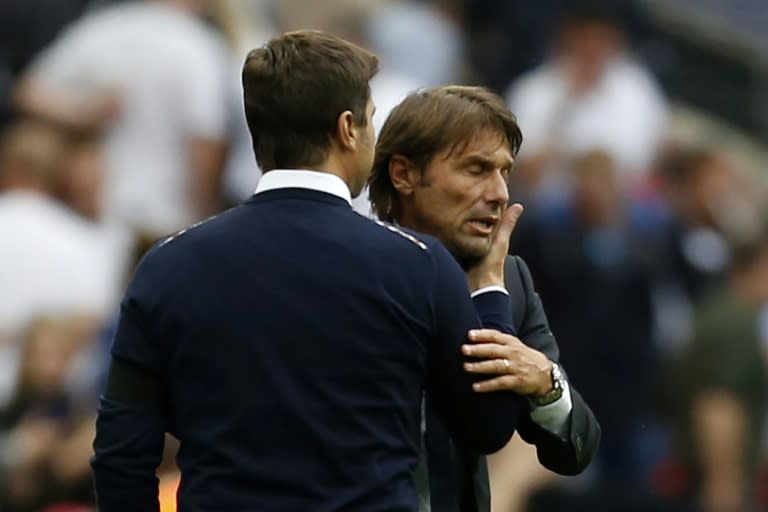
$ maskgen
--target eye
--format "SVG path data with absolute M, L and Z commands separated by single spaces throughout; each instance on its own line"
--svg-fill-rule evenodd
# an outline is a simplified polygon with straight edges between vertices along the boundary
M 504 179 L 507 180 L 508 180 L 511 174 L 511 170 L 512 171 L 510 167 L 506 167 L 501 169 L 501 173 Z
M 478 165 L 472 165 L 467 168 L 467 172 L 468 172 L 473 175 L 479 175 L 484 174 L 485 170 L 482 166 Z

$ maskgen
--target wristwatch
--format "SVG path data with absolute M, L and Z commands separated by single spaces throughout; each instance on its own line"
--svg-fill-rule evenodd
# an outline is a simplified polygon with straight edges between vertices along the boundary
M 558 364 L 553 362 L 552 364 L 551 377 L 553 386 L 551 391 L 544 395 L 539 397 L 529 397 L 529 401 L 532 406 L 539 407 L 551 404 L 558 400 L 562 397 L 566 381 Z

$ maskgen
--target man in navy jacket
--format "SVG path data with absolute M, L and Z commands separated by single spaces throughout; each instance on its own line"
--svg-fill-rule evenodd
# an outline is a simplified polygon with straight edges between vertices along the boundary
M 462 369 L 467 331 L 484 326 L 511 332 L 511 304 L 504 286 L 504 258 L 519 206 L 497 211 L 498 236 L 489 255 L 467 277 L 439 241 L 362 218 L 351 209 L 350 199 L 361 191 L 370 169 L 374 147 L 369 81 L 377 69 L 377 58 L 364 50 L 326 33 L 303 31 L 282 35 L 248 56 L 243 71 L 246 112 L 257 159 L 265 173 L 253 198 L 238 207 L 158 242 L 141 262 L 122 303 L 107 391 L 100 405 L 93 465 L 100 510 L 158 510 L 155 469 L 160 460 L 164 433 L 169 431 L 181 441 L 177 460 L 182 475 L 178 498 L 180 511 L 232 510 L 287 511 L 413 511 L 418 506 L 414 478 L 421 442 L 422 396 L 428 390 L 433 407 L 453 437 L 480 453 L 501 449 L 516 428 L 518 411 L 513 393 L 478 394 L 471 389 L 476 379 Z

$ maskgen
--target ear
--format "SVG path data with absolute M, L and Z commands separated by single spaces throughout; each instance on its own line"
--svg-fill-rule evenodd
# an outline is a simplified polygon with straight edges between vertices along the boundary
M 407 196 L 411 195 L 421 180 L 421 171 L 406 157 L 402 155 L 396 154 L 390 158 L 389 165 L 389 173 L 391 181 L 395 189 L 401 194 Z
M 337 120 L 337 136 L 341 148 L 348 150 L 352 150 L 356 149 L 358 138 L 358 132 L 354 120 L 354 116 L 352 112 L 347 110 L 340 114 Z

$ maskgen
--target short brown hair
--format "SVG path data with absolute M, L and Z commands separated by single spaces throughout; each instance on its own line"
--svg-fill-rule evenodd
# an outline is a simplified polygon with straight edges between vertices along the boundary
M 383 126 L 378 139 L 372 172 L 369 179 L 369 193 L 373 209 L 379 218 L 386 221 L 396 221 L 399 216 L 399 196 L 390 179 L 389 164 L 393 155 L 404 155 L 423 171 L 437 154 L 447 149 L 451 151 L 462 150 L 479 130 L 489 128 L 499 133 L 509 145 L 512 155 L 516 156 L 522 142 L 522 135 L 515 118 L 498 95 L 483 87 L 449 85 L 417 91 L 411 94 L 392 111 Z
M 378 72 L 378 58 L 370 52 L 334 35 L 319 31 L 297 31 L 284 34 L 273 39 L 263 47 L 249 52 L 244 65 L 242 75 L 246 119 L 251 133 L 256 158 L 263 172 L 278 168 L 312 167 L 326 158 L 339 115 L 347 109 L 354 113 L 356 122 L 363 126 L 366 122 L 366 106 L 370 97 L 369 80 Z

